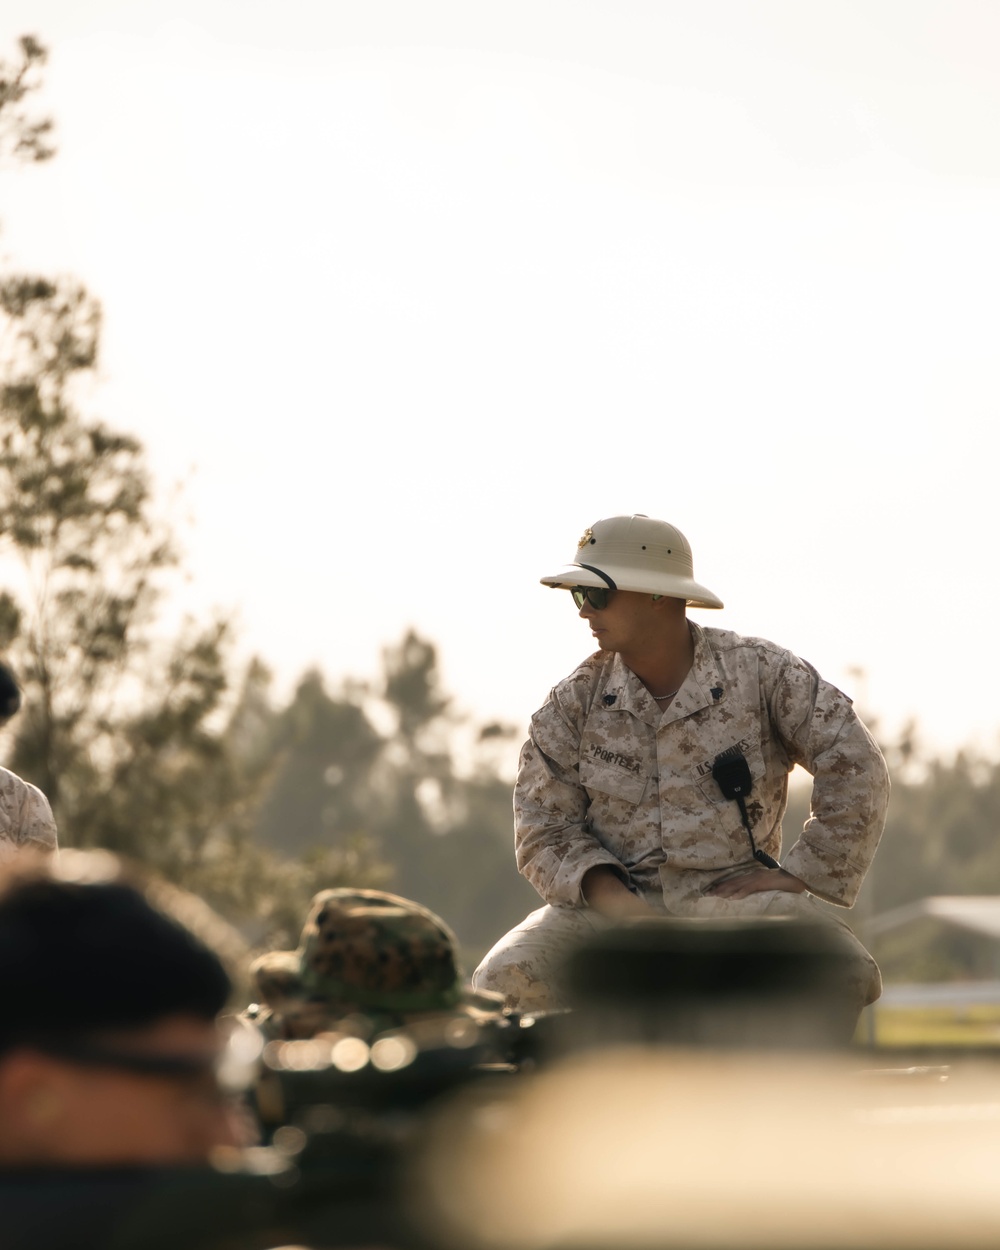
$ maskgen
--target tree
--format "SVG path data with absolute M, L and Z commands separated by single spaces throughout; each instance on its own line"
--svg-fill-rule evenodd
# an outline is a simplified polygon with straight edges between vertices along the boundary
M 511 781 L 491 758 L 499 741 L 510 742 L 510 730 L 495 724 L 478 729 L 452 709 L 452 701 L 442 688 L 436 647 L 410 629 L 398 643 L 383 649 L 381 677 L 372 687 L 353 681 L 331 695 L 318 671 L 304 674 L 288 706 L 277 713 L 268 733 L 266 755 L 274 765 L 273 779 L 254 826 L 257 838 L 283 857 L 360 854 L 362 864 L 383 863 L 382 885 L 432 907 L 454 927 L 471 967 L 490 944 L 539 902 L 533 890 L 516 874 L 512 840 Z M 463 769 L 455 759 L 462 735 L 471 741 Z
M 371 774 L 384 744 L 362 707 L 347 696 L 333 697 L 327 692 L 322 675 L 314 669 L 303 675 L 288 707 L 273 716 L 270 728 L 265 730 L 266 750 L 274 775 L 255 822 L 259 838 L 287 856 L 306 854 L 318 847 L 367 836 L 378 822 L 378 799 Z
M 268 722 L 263 666 L 252 666 L 237 690 L 230 657 L 231 629 L 225 618 L 165 629 L 162 608 L 178 558 L 169 529 L 157 516 L 143 447 L 138 439 L 81 414 L 81 395 L 94 378 L 100 351 L 101 306 L 78 282 L 21 274 L 0 276 L 0 552 L 8 558 L 8 588 L 0 596 L 0 645 L 13 661 L 26 694 L 13 742 L 13 767 L 49 795 L 64 844 L 105 847 L 128 855 L 197 892 L 264 942 L 296 932 L 311 893 L 348 877 L 359 884 L 377 871 L 359 855 L 321 853 L 307 862 L 283 862 L 251 839 L 254 814 L 273 772 L 260 756 L 260 724 Z M 0 66 L 0 149 L 30 160 L 46 159 L 49 122 L 31 122 L 21 107 L 45 50 L 26 37 L 18 70 Z
M 42 161 L 53 157 L 54 149 L 50 143 L 53 127 L 51 119 L 32 120 L 23 107 L 24 99 L 40 87 L 40 70 L 47 60 L 47 51 L 35 36 L 25 35 L 19 39 L 20 61 L 14 67 L 0 61 L 0 159 L 10 155 L 19 160 Z
M 176 638 L 158 640 L 155 627 L 164 589 L 162 577 L 177 561 L 171 539 L 154 514 L 143 450 L 137 439 L 80 416 L 73 399 L 81 380 L 97 367 L 101 309 L 79 284 L 16 275 L 0 281 L 0 314 L 4 319 L 4 350 L 0 368 L 0 543 L 21 569 L 9 579 L 17 587 L 0 595 L 0 643 L 10 654 L 27 694 L 13 748 L 13 766 L 48 794 L 65 843 L 106 846 L 135 856 L 179 881 L 190 873 L 225 812 L 245 799 L 214 727 L 227 689 L 225 621 L 186 627 Z
M 250 688 L 261 672 L 249 672 L 234 707 L 229 624 L 222 618 L 201 626 L 189 621 L 174 637 L 166 637 L 158 619 L 177 555 L 168 530 L 156 517 L 143 448 L 138 440 L 80 415 L 74 394 L 98 361 L 100 307 L 76 284 L 19 276 L 0 281 L 0 310 L 6 321 L 0 392 L 0 543 L 21 565 L 18 591 L 0 594 L 0 640 L 19 672 L 27 696 L 13 747 L 13 767 L 49 795 L 64 844 L 105 847 L 131 856 L 206 897 L 230 917 L 254 923 L 260 936 L 277 930 L 287 937 L 315 889 L 346 882 L 361 884 L 379 877 L 374 859 L 358 848 L 292 865 L 269 854 L 251 839 L 254 815 L 274 772 L 252 750 Z
M 138 440 L 83 420 L 73 407 L 72 392 L 81 375 L 95 370 L 101 310 L 80 286 L 15 275 L 0 282 L 0 313 L 5 319 L 0 398 L 0 539 L 21 564 L 20 596 L 4 592 L 0 606 L 6 636 L 0 640 L 19 659 L 22 678 L 31 691 L 15 751 L 16 765 L 39 783 L 57 812 L 77 805 L 93 784 L 91 765 L 113 770 L 119 766 L 123 747 L 118 731 L 125 679 L 148 647 L 142 635 L 151 621 L 158 597 L 157 574 L 175 560 L 172 547 L 151 516 L 148 478 Z M 169 666 L 179 688 L 174 707 L 186 702 L 188 725 L 196 706 L 209 711 L 220 677 L 209 672 L 213 643 L 206 637 L 191 644 L 201 662 L 186 684 L 180 655 Z
M 381 692 L 398 729 L 385 757 L 394 764 L 393 786 L 397 802 L 392 825 L 382 831 L 379 840 L 394 864 L 401 887 L 444 915 L 455 928 L 468 954 L 468 962 L 477 961 L 491 944 L 541 901 L 533 889 L 517 874 L 513 846 L 512 777 L 489 766 L 482 749 L 503 740 L 509 743 L 511 764 L 514 756 L 510 730 L 497 724 L 481 727 L 473 735 L 464 770 L 458 768 L 454 751 L 459 734 L 469 728 L 442 689 L 437 649 L 410 630 L 398 644 L 383 651 L 384 675 Z
M 331 696 L 318 672 L 306 673 L 287 708 L 272 708 L 265 665 L 255 661 L 239 681 L 232 672 L 230 626 L 224 618 L 167 632 L 161 619 L 178 559 L 170 529 L 157 517 L 152 482 L 140 441 L 82 413 L 83 398 L 95 378 L 100 346 L 101 306 L 78 282 L 13 273 L 0 278 L 0 547 L 10 571 L 0 602 L 0 643 L 19 672 L 26 696 L 13 743 L 12 765 L 49 795 L 64 844 L 106 847 L 130 855 L 204 897 L 265 945 L 294 943 L 312 892 L 333 885 L 388 885 L 439 910 L 478 952 L 519 919 L 535 896 L 514 870 L 510 831 L 510 782 L 488 768 L 460 776 L 454 757 L 455 734 L 468 728 L 442 691 L 436 648 L 412 631 L 383 653 L 383 680 L 375 692 L 354 682 Z M 33 120 L 24 107 L 46 55 L 38 41 L 26 36 L 16 68 L 0 65 L 0 155 L 27 162 L 50 157 L 51 122 Z M 483 738 L 495 743 L 504 733 L 495 726 Z
M 94 769 L 112 770 L 122 750 L 114 735 L 123 702 L 122 678 L 139 657 L 136 653 L 157 601 L 156 575 L 173 562 L 175 552 L 151 516 L 148 476 L 138 440 L 81 418 L 74 403 L 82 379 L 91 378 L 97 366 L 101 317 L 99 305 L 79 283 L 21 274 L 0 277 L 0 543 L 21 565 L 15 591 L 0 595 L 0 645 L 20 659 L 21 676 L 31 693 L 15 746 L 15 762 L 47 792 L 57 813 L 88 792 Z M 22 104 L 38 84 L 37 70 L 46 60 L 45 49 L 30 35 L 20 40 L 21 62 L 15 69 L 0 63 L 0 152 L 36 162 L 53 154 L 46 142 L 52 122 L 30 120 Z M 186 690 L 188 705 L 204 704 L 217 684 L 204 667 L 213 645 L 208 637 L 194 645 L 201 658 L 197 694 Z

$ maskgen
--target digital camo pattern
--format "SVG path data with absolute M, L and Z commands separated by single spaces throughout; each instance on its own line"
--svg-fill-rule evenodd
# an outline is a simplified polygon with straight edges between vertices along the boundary
M 811 892 L 842 907 L 853 905 L 881 834 L 890 788 L 882 754 L 845 696 L 800 659 L 769 642 L 691 624 L 696 648 L 692 668 L 674 700 L 663 712 L 617 655 L 594 654 L 553 690 L 547 703 L 532 719 L 515 789 L 515 840 L 518 868 L 547 903 L 582 906 L 581 877 L 599 863 L 625 868 L 630 882 L 643 892 L 660 893 L 670 914 L 692 914 L 709 883 L 753 862 L 737 803 L 724 797 L 711 773 L 715 757 L 737 746 L 748 760 L 754 784 L 747 805 L 757 846 L 777 859 L 781 856 L 781 822 L 787 799 L 787 774 L 796 763 L 813 775 L 811 816 L 781 865 L 805 882 Z
M 545 906 L 534 911 L 518 926 L 503 936 L 486 955 L 473 974 L 475 988 L 503 994 L 505 1007 L 512 1010 L 525 1013 L 565 1010 L 569 1005 L 561 990 L 562 967 L 577 946 L 610 924 L 600 914 L 586 907 L 577 908 Z
M 757 847 L 779 860 L 789 771 L 797 763 L 814 776 L 810 818 L 781 864 L 816 896 L 841 906 L 853 905 L 880 838 L 888 800 L 889 778 L 880 751 L 844 695 L 793 654 L 769 642 L 690 623 L 695 646 L 693 666 L 677 695 L 663 713 L 642 684 L 615 654 L 595 653 L 556 688 L 534 718 L 523 750 L 514 794 L 517 868 L 556 911 L 585 908 L 580 882 L 590 868 L 603 864 L 615 867 L 645 899 L 671 916 L 745 916 L 783 913 L 811 900 L 771 890 L 740 901 L 706 896 L 705 889 L 720 878 L 756 867 L 737 803 L 724 797 L 712 775 L 713 760 L 736 746 L 748 760 L 753 784 L 747 807 Z M 515 959 L 512 945 L 529 940 L 520 927 L 500 941 L 473 976 L 475 986 L 508 992 Z M 860 952 L 859 979 L 869 981 L 865 1002 L 879 993 L 877 967 L 851 935 Z M 530 928 L 532 948 L 556 920 L 543 908 Z M 521 972 L 527 981 L 544 976 L 533 954 Z
M 371 1000 L 379 1005 L 429 1009 L 451 1007 L 457 1000 L 461 989 L 455 959 L 456 942 L 453 933 L 435 913 L 413 901 L 379 891 L 357 891 L 332 889 L 317 894 L 303 932 L 302 978 L 306 992 L 332 998 L 341 995 L 353 1002 Z
M 415 902 L 387 892 L 372 890 L 330 889 L 315 895 L 296 952 L 272 952 L 256 960 L 251 970 L 257 995 L 269 1010 L 284 1021 L 284 1036 L 309 1036 L 350 1011 L 401 1013 L 452 1009 L 462 998 L 462 983 L 456 960 L 456 940 L 450 928 L 433 912 Z
M 51 852 L 57 848 L 57 830 L 49 802 L 38 788 L 24 781 L 13 772 L 0 768 L 0 862 L 11 859 L 22 847 Z

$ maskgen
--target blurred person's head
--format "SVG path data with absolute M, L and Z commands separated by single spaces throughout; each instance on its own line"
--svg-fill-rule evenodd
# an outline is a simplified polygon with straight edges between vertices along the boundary
M 14 716 L 21 706 L 21 693 L 14 672 L 7 663 L 0 661 L 0 727 Z
M 7 868 L 0 882 L 0 1166 L 35 1165 L 187 1164 L 205 1161 L 214 1147 L 233 1143 L 232 1115 L 215 1074 L 224 1045 L 217 1019 L 230 994 L 230 980 L 220 956 L 173 912 L 169 892 L 157 900 L 149 887 L 107 852 L 65 852 Z

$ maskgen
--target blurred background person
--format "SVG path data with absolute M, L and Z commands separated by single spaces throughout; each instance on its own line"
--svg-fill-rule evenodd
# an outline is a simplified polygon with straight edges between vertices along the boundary
M 24 856 L 5 867 L 0 884 L 0 982 L 5 998 L 0 1026 L 0 1168 L 198 1164 L 207 1161 L 216 1147 L 240 1145 L 240 1121 L 218 1078 L 225 1047 L 219 1019 L 231 991 L 231 979 L 217 951 L 172 913 L 167 892 L 161 899 L 108 852 L 64 851 L 55 856 Z
M 24 847 L 39 851 L 51 851 L 57 847 L 57 830 L 49 802 L 41 790 L 7 769 L 0 768 L 0 864 L 11 859 Z M 8 665 L 0 661 L 0 728 L 7 724 L 20 708 L 22 695 L 13 672 Z

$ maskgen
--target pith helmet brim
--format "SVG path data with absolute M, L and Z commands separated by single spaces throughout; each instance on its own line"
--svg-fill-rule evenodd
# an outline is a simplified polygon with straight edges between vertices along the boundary
M 630 590 L 684 599 L 689 607 L 721 609 L 725 604 L 707 588 L 689 578 L 653 577 L 644 577 L 625 568 L 609 564 L 602 570 L 611 580 L 583 567 L 571 564 L 556 572 L 540 579 L 541 583 L 550 587 L 568 589 L 578 586 Z
M 710 590 L 694 580 L 691 549 L 684 535 L 672 525 L 637 514 L 603 519 L 587 529 L 578 544 L 577 559 L 540 579 L 542 584 L 556 588 L 580 586 L 635 591 L 683 599 L 688 606 L 715 609 L 724 607 L 723 601 Z

